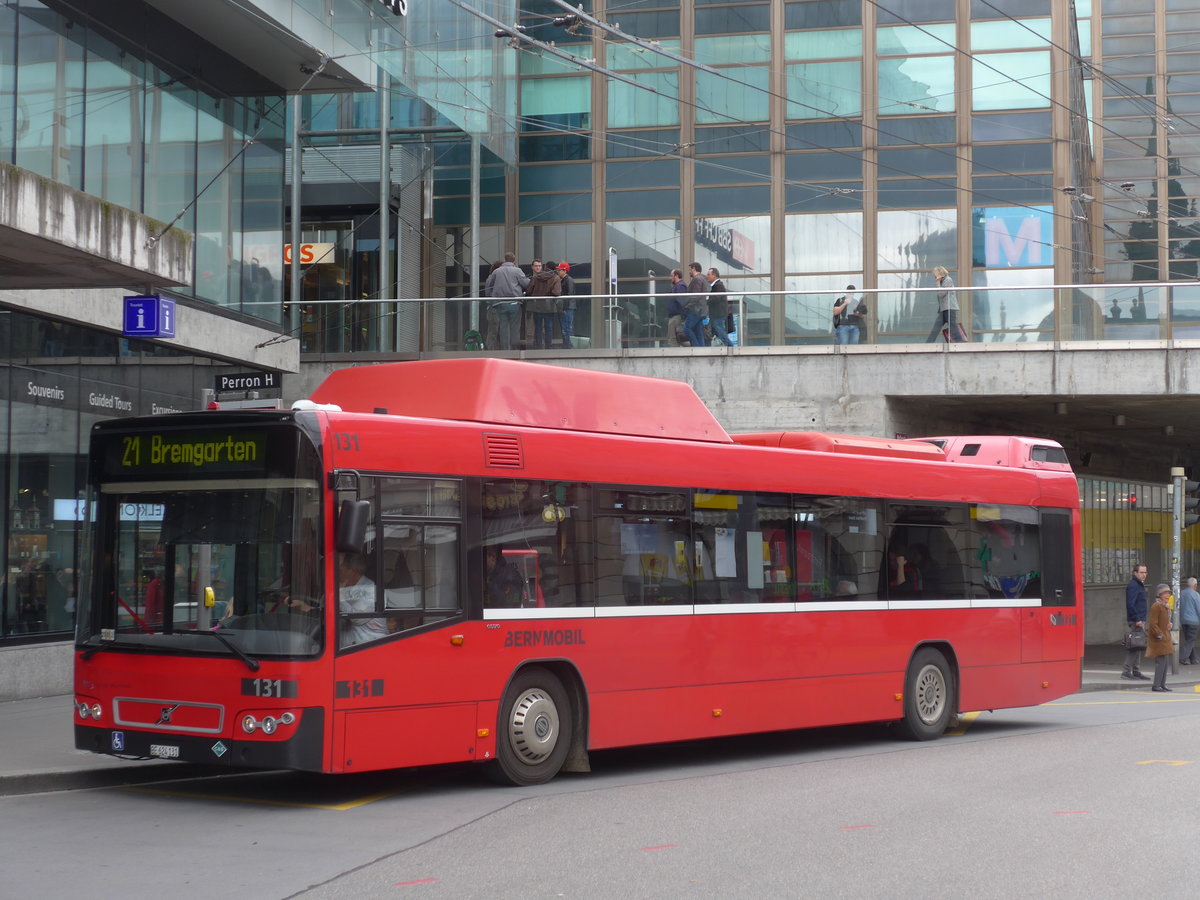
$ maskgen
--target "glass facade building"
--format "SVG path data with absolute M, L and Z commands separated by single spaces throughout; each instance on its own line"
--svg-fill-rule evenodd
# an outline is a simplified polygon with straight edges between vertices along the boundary
M 200 41 L 163 44 L 172 29 L 159 12 L 138 3 L 12 1 L 0 6 L 0 161 L 93 197 L 102 211 L 114 206 L 149 217 L 152 232 L 170 227 L 193 233 L 192 282 L 166 290 L 178 304 L 213 313 L 216 328 L 256 327 L 277 332 L 281 318 L 284 224 L 285 92 L 243 72 L 217 49 Z M 0 646 L 66 638 L 73 626 L 75 582 L 83 517 L 80 509 L 90 426 L 100 419 L 195 409 L 216 375 L 240 369 L 243 365 L 190 349 L 187 334 L 174 345 L 130 339 L 86 322 L 86 305 L 70 320 L 54 291 L 5 291 L 0 275 L 0 483 L 0 544 L 4 549 L 4 575 L 0 590 Z M 103 300 L 119 306 L 122 290 Z M 128 294 L 142 294 L 133 276 Z

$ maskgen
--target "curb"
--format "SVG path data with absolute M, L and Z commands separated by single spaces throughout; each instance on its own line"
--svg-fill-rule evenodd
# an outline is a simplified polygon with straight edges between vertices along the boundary
M 188 763 L 158 763 L 150 765 L 120 766 L 86 770 L 38 772 L 0 775 L 0 796 L 12 796 L 37 793 L 126 786 L 172 781 L 232 772 L 228 767 L 214 767 Z

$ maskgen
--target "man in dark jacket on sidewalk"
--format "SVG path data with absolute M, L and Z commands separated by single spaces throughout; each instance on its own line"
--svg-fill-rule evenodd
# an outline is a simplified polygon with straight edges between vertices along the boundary
M 1133 574 L 1126 591 L 1127 629 L 1131 631 L 1136 628 L 1144 630 L 1147 617 L 1148 607 L 1145 586 L 1148 570 L 1145 564 L 1138 563 L 1133 570 Z M 1133 680 L 1150 680 L 1148 676 L 1143 675 L 1140 671 L 1141 650 L 1128 648 L 1121 677 Z
M 707 317 L 707 282 L 701 273 L 702 269 L 698 262 L 692 262 L 689 267 L 691 277 L 687 289 L 687 296 L 684 302 L 684 329 L 693 347 L 704 347 L 708 344 L 704 336 L 703 320 Z
M 706 275 L 709 286 L 707 305 L 709 321 L 715 338 L 726 347 L 732 347 L 733 344 L 728 335 L 727 320 L 730 311 L 727 290 L 720 278 L 717 268 L 709 268 Z
M 529 278 L 515 265 L 515 253 L 510 251 L 505 253 L 504 263 L 490 274 L 485 284 L 485 294 L 493 300 L 489 308 L 497 313 L 499 318 L 498 333 L 499 346 L 485 348 L 489 350 L 499 349 L 513 350 L 514 340 L 519 339 L 521 311 L 521 300 L 529 283 Z
M 541 259 L 534 259 L 531 265 L 533 272 L 529 282 L 527 308 L 533 317 L 534 334 L 533 339 L 533 349 L 551 349 L 552 344 L 554 324 L 557 314 L 557 299 L 561 293 L 562 280 L 554 268 L 544 268 Z

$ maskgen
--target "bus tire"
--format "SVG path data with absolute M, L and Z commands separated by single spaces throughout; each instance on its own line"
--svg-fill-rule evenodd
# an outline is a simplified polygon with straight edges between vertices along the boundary
M 509 685 L 501 704 L 498 723 L 496 757 L 488 768 L 488 777 L 500 784 L 520 786 L 541 784 L 550 781 L 561 769 L 569 751 L 573 732 L 573 712 L 568 694 L 559 678 L 547 669 L 535 666 L 522 669 Z
M 906 677 L 903 696 L 904 716 L 897 724 L 897 731 L 905 739 L 917 741 L 933 740 L 945 732 L 953 715 L 957 712 L 955 684 L 950 667 L 942 653 L 926 646 L 917 652 L 910 663 Z

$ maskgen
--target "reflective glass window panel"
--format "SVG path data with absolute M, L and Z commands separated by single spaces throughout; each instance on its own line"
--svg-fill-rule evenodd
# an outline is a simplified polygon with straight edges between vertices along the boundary
M 1145 34 L 1154 30 L 1154 21 L 1152 17 L 1142 16 L 1123 16 L 1105 15 L 1102 19 L 1102 34 L 1106 36 L 1111 35 L 1126 35 Z
M 559 194 L 521 195 L 519 202 L 519 215 L 524 222 L 541 221 L 558 221 L 589 220 L 592 216 L 592 198 L 590 194 Z
M 770 7 L 766 4 L 740 4 L 718 7 L 696 8 L 696 35 L 712 34 L 716 35 L 733 34 L 744 32 L 767 32 L 770 27 Z
M 521 162 L 543 162 L 577 160 L 584 160 L 590 158 L 591 135 L 586 133 L 572 132 L 570 133 L 547 134 L 535 136 L 526 135 L 519 137 L 519 158 Z
M 878 21 L 883 22 L 895 21 L 922 22 L 952 21 L 955 17 L 955 0 L 890 0 L 887 5 L 878 7 Z
M 606 45 L 606 68 L 613 71 L 629 71 L 652 68 L 661 68 L 672 63 L 669 57 L 659 53 L 649 51 L 636 45 L 613 42 Z M 680 51 L 679 40 L 660 40 L 657 45 L 665 50 L 678 55 Z
M 786 150 L 849 147 L 857 147 L 862 145 L 862 127 L 859 121 L 830 120 L 832 121 L 812 121 L 786 125 Z
M 680 35 L 680 15 L 678 9 L 662 9 L 639 12 L 616 11 L 610 8 L 609 22 L 619 26 L 622 31 L 646 40 Z M 561 14 L 558 8 L 554 8 L 554 15 Z
M 994 0 L 971 0 L 971 19 L 998 19 L 1010 17 L 1024 19 L 1037 16 L 1049 16 L 1051 11 L 1051 0 L 1004 0 L 1003 4 Z M 1081 11 L 1077 3 L 1076 8 L 1077 15 L 1083 16 L 1088 14 Z
M 1019 290 L 975 291 L 969 294 L 969 314 L 965 303 L 960 318 L 969 318 L 971 332 L 974 340 L 985 342 L 1010 342 L 1051 341 L 1055 339 L 1054 296 L 1053 289 L 1028 289 Z M 1052 269 L 975 270 L 972 283 L 977 287 L 1027 285 L 1046 285 L 1054 283 Z
M 768 90 L 769 70 L 764 66 L 724 69 L 717 75 L 701 72 L 696 72 L 696 120 L 698 124 L 717 124 L 731 120 L 754 121 L 766 121 L 769 117 L 769 97 Z
M 531 78 L 521 80 L 521 112 L 523 116 L 543 117 L 548 114 L 559 116 L 569 113 L 583 113 L 590 112 L 590 77 L 567 77 L 563 78 Z
M 835 212 L 798 215 L 788 215 L 785 220 L 785 268 L 788 273 L 819 272 L 861 272 L 863 265 L 863 216 L 861 212 Z
M 679 215 L 680 207 L 680 193 L 678 189 L 666 190 L 643 190 L 637 191 L 608 191 L 605 196 L 606 200 L 606 213 L 609 217 L 622 219 L 648 215 Z
M 763 154 L 753 156 L 730 156 L 717 158 L 706 161 L 697 161 L 695 165 L 695 180 L 697 186 L 706 186 L 743 183 L 760 184 L 770 180 L 771 168 L 771 158 Z
M 714 259 L 712 263 L 726 276 L 749 273 L 768 274 L 771 270 L 770 217 L 765 215 L 751 215 L 728 218 L 704 215 L 696 221 L 694 259 Z M 726 286 L 732 291 L 732 282 L 726 280 Z
M 754 213 L 770 207 L 770 189 L 766 185 L 759 187 L 750 186 L 713 188 L 697 188 L 695 192 L 695 211 L 698 216 L 714 216 L 744 213 Z
M 770 148 L 770 130 L 768 126 L 758 125 L 741 126 L 736 125 L 723 127 L 702 127 L 696 129 L 696 155 L 711 154 L 767 152 Z
M 1051 205 L 1038 208 L 993 206 L 972 209 L 973 266 L 995 268 L 1037 267 L 1053 265 L 1054 217 Z
M 828 345 L 833 343 L 832 312 L 835 298 L 843 293 L 847 284 L 861 284 L 862 280 L 859 274 L 837 274 L 828 273 L 817 275 L 790 275 L 785 280 L 785 289 L 798 292 L 784 296 L 784 345 Z M 802 258 L 797 262 L 802 271 L 805 267 L 804 262 Z
M 525 192 L 540 191 L 538 192 L 553 191 L 588 190 L 591 186 L 591 166 L 587 164 L 577 165 L 524 166 L 519 169 L 519 178 L 520 190 Z
M 680 164 L 678 160 L 667 159 L 624 162 L 611 162 L 605 165 L 606 183 L 613 188 L 628 188 L 645 187 L 654 188 L 677 187 L 679 183 L 679 172 Z
M 831 182 L 815 185 L 800 183 L 785 183 L 785 211 L 790 212 L 801 212 L 808 213 L 843 210 L 861 210 L 863 205 L 861 182 Z
M 784 51 L 786 59 L 808 61 L 862 56 L 862 32 L 860 28 L 795 32 L 787 32 L 784 37 Z
M 832 116 L 847 117 L 858 116 L 861 112 L 861 64 L 856 61 L 792 64 L 786 65 L 786 94 L 789 98 L 786 109 L 786 118 L 791 119 L 808 119 Z
M 953 180 L 933 178 L 924 179 L 907 179 L 881 180 L 878 184 L 878 204 L 881 209 L 905 209 L 929 204 L 934 205 L 945 205 L 955 201 L 957 194 L 957 185 Z
M 955 208 L 907 211 L 881 211 L 877 218 L 877 240 L 880 269 L 928 271 L 939 264 L 953 271 L 957 252 L 957 220 Z
M 1050 133 L 1051 124 L 1049 113 L 1002 113 L 972 117 L 972 135 L 975 143 L 1003 141 L 1015 141 L 1038 138 L 1043 138 Z M 975 153 L 979 152 L 981 148 L 976 148 Z
M 785 29 L 790 30 L 804 30 L 857 25 L 861 24 L 861 6 L 858 0 L 803 0 L 803 2 L 789 2 L 785 4 Z
M 973 109 L 977 110 L 1045 107 L 1050 105 L 1051 79 L 1050 54 L 1042 51 L 979 55 L 972 60 L 973 85 Z
M 957 157 L 952 147 L 944 150 L 922 148 L 912 149 L 880 150 L 878 154 L 878 170 L 880 177 L 893 177 L 903 175 L 952 175 L 956 172 Z
M 834 153 L 812 152 L 808 153 L 788 154 L 785 158 L 785 176 L 789 181 L 800 182 L 820 181 L 830 179 L 858 179 L 862 177 L 862 161 L 861 154 L 858 150 Z
M 880 146 L 895 146 L 910 143 L 922 144 L 955 143 L 955 118 L 943 116 L 920 116 L 922 117 L 886 118 L 878 121 L 878 141 Z
M 609 158 L 659 156 L 671 150 L 679 144 L 679 129 L 656 129 L 631 132 L 620 132 L 608 131 L 607 150 Z
M 632 73 L 630 78 L 657 91 L 657 93 L 611 79 L 607 80 L 609 126 L 615 128 L 664 125 L 677 125 L 679 121 L 679 109 L 678 92 L 679 76 L 678 71 Z
M 879 59 L 878 89 L 879 95 L 879 114 L 886 115 L 944 112 L 953 111 L 955 107 L 954 59 L 950 55 L 904 59 Z
M 921 54 L 944 54 L 955 46 L 955 26 L 951 24 L 917 27 L 909 25 L 881 27 L 876 32 L 877 47 L 876 51 L 879 56 L 895 55 L 906 56 Z
M 972 179 L 972 203 L 977 206 L 982 205 L 1023 204 L 1028 205 L 1045 204 L 1052 200 L 1054 191 L 1053 176 L 1048 173 L 1010 176 L 976 177 Z
M 1025 18 L 1020 21 L 1012 20 L 977 22 L 971 23 L 971 46 L 973 52 L 992 50 L 1012 50 L 1029 47 L 1045 47 L 1050 44 L 1051 30 L 1051 20 L 1047 18 Z
M 759 63 L 771 56 L 770 34 L 760 33 L 758 34 L 731 34 L 714 37 L 696 39 L 694 59 L 698 62 L 708 65 L 714 65 L 740 63 Z

